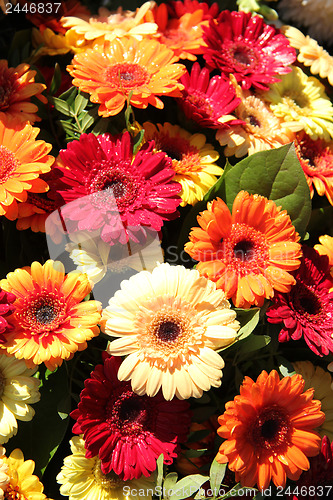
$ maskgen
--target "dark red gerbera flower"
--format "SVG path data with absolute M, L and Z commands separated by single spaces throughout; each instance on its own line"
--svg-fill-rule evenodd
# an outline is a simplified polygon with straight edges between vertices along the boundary
M 13 303 L 16 298 L 14 294 L 3 291 L 0 287 L 0 345 L 6 341 L 5 336 L 6 333 L 11 332 L 14 328 L 12 324 L 8 322 L 6 318 L 14 313 L 15 309 Z
M 192 13 L 198 10 L 203 10 L 203 20 L 215 18 L 219 15 L 220 9 L 216 1 L 213 4 L 209 5 L 205 2 L 200 2 L 197 0 L 186 0 L 182 1 L 178 0 L 172 0 L 167 4 L 167 8 L 169 13 L 171 17 L 178 18 L 182 16 L 187 13 Z
M 123 244 L 130 238 L 134 241 L 139 241 L 135 235 L 144 234 L 144 226 L 157 231 L 161 229 L 164 220 L 171 220 L 179 215 L 177 208 L 182 199 L 177 195 L 181 189 L 181 184 L 172 180 L 175 174 L 171 161 L 163 152 L 153 153 L 154 141 L 147 141 L 134 157 L 131 135 L 127 132 L 114 137 L 108 134 L 97 136 L 93 134 L 81 134 L 79 141 L 75 140 L 68 144 L 67 150 L 61 150 L 60 155 L 63 165 L 58 166 L 64 188 L 57 191 L 65 205 L 61 210 L 66 225 L 71 231 L 80 230 L 101 230 L 101 239 L 112 244 L 117 241 Z
M 328 292 L 333 284 L 330 274 L 330 268 L 327 256 L 321 256 L 313 249 L 303 245 L 303 257 L 301 265 L 298 270 L 292 273 L 297 282 L 288 293 L 275 292 L 273 299 L 273 304 L 267 311 L 268 322 L 279 323 L 283 322 L 283 326 L 279 334 L 279 341 L 299 340 L 302 336 L 312 351 L 319 356 L 327 355 L 333 351 L 333 341 L 332 337 L 333 325 L 333 293 Z
M 208 47 L 205 51 L 204 56 L 209 67 L 219 69 L 222 75 L 229 79 L 229 74 L 233 74 L 238 82 L 243 88 L 248 89 L 253 86 L 258 89 L 267 90 L 269 84 L 280 80 L 275 75 L 282 75 L 291 71 L 290 65 L 297 59 L 295 49 L 290 46 L 288 39 L 273 26 L 266 24 L 261 17 L 249 13 L 224 10 L 216 20 L 210 20 L 209 27 L 203 27 L 205 41 Z
M 101 469 L 104 474 L 113 471 L 125 481 L 138 478 L 142 475 L 149 476 L 156 468 L 156 460 L 163 452 L 165 464 L 171 464 L 177 455 L 179 444 L 186 441 L 191 419 L 188 402 L 176 399 L 167 402 L 160 392 L 154 397 L 140 396 L 132 392 L 130 382 L 120 382 L 117 377 L 118 370 L 122 360 L 118 357 L 111 357 L 104 353 L 104 365 L 97 365 L 90 377 L 85 382 L 85 388 L 81 393 L 79 407 L 70 414 L 77 421 L 73 428 L 73 432 L 79 434 L 83 433 L 86 450 L 86 458 L 91 458 L 98 455 L 101 462 Z
M 182 93 L 182 97 L 177 99 L 178 104 L 183 110 L 187 118 L 194 120 L 202 127 L 217 129 L 227 125 L 231 125 L 242 124 L 243 122 L 229 115 L 233 112 L 240 103 L 241 99 L 236 97 L 235 89 L 231 83 L 217 76 L 210 79 L 210 71 L 206 68 L 201 69 L 199 63 L 194 63 L 190 74 L 188 73 L 181 77 L 181 82 L 184 86 Z
M 310 463 L 310 470 L 303 472 L 296 484 L 290 488 L 293 493 L 287 496 L 290 500 L 319 500 L 324 497 L 331 498 L 333 490 L 333 445 L 327 436 L 324 436 L 322 440 L 320 453 L 316 456 L 309 459 Z

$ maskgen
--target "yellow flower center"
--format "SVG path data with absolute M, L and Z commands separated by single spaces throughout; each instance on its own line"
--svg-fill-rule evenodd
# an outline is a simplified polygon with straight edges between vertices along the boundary
M 109 474 L 104 474 L 101 469 L 101 464 L 100 460 L 97 460 L 93 472 L 94 477 L 97 484 L 104 490 L 111 493 L 113 489 L 114 490 L 120 487 L 124 483 L 112 470 Z
M 149 74 L 145 68 L 138 64 L 134 63 L 126 63 L 117 63 L 107 67 L 104 73 L 105 82 L 111 86 L 117 88 L 122 88 L 129 91 L 145 85 L 149 82 L 150 78 Z
M 14 154 L 6 147 L 1 145 L 0 148 L 0 184 L 4 183 L 10 178 L 12 173 L 19 167 L 19 163 Z

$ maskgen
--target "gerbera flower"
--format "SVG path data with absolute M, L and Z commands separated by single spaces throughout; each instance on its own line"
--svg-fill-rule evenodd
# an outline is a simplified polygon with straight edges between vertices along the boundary
M 298 361 L 292 363 L 296 373 L 301 375 L 305 382 L 304 389 L 306 390 L 310 388 L 314 388 L 314 398 L 320 401 L 321 405 L 321 409 L 325 414 L 325 420 L 320 427 L 317 428 L 317 431 L 323 438 L 326 434 L 331 440 L 333 437 L 333 391 L 331 387 L 332 382 L 332 378 L 329 373 L 319 366 L 315 366 L 309 361 Z
M 317 43 L 318 42 L 308 36 L 304 36 L 302 32 L 296 28 L 291 26 L 284 26 L 282 29 L 284 33 L 290 41 L 291 46 L 298 50 L 297 60 L 306 66 L 310 68 L 311 73 L 315 75 L 319 74 L 320 78 L 327 78 L 331 86 L 333 86 L 333 57 Z
M 3 457 L 3 460 L 8 467 L 9 482 L 5 488 L 5 494 L 4 498 L 10 500 L 14 499 L 25 500 L 46 500 L 46 496 L 43 492 L 44 487 L 37 476 L 33 475 L 35 464 L 33 460 L 28 460 L 24 461 L 24 457 L 22 451 L 19 449 L 14 449 L 8 457 Z
M 178 81 L 187 69 L 182 64 L 173 64 L 177 60 L 172 50 L 154 40 L 145 39 L 141 41 L 137 41 L 131 38 L 116 39 L 112 42 L 106 42 L 103 47 L 98 46 L 75 56 L 71 65 L 66 68 L 73 78 L 73 85 L 79 87 L 81 91 L 91 94 L 91 102 L 100 103 L 99 114 L 105 117 L 118 114 L 124 106 L 127 99 L 133 107 L 146 108 L 150 104 L 160 109 L 164 107 L 163 102 L 156 96 L 165 95 L 178 98 L 183 87 Z
M 182 199 L 177 196 L 182 186 L 173 180 L 174 174 L 170 161 L 164 153 L 153 153 L 153 141 L 146 143 L 133 158 L 131 135 L 127 132 L 113 137 L 108 134 L 97 137 L 93 134 L 82 134 L 79 140 L 69 143 L 66 150 L 61 150 L 60 155 L 64 165 L 59 167 L 65 189 L 57 191 L 64 202 L 70 204 L 61 210 L 66 222 L 75 221 L 74 228 L 81 230 L 100 230 L 102 239 L 107 242 L 116 241 L 122 244 L 127 242 L 129 238 L 138 241 L 136 236 L 145 234 L 144 227 L 159 231 L 164 221 L 174 219 L 179 215 L 176 209 Z
M 174 179 L 181 184 L 182 188 L 180 195 L 182 199 L 182 207 L 187 204 L 194 205 L 197 201 L 201 201 L 206 193 L 217 181 L 217 177 L 223 173 L 223 169 L 215 164 L 219 157 L 219 155 L 213 148 L 212 144 L 206 144 L 206 137 L 202 134 L 191 134 L 177 125 L 172 125 L 168 123 L 154 125 L 152 122 L 146 122 L 142 125 L 145 131 L 145 140 L 155 140 L 155 150 L 165 152 L 172 161 L 172 167 L 176 174 Z
M 121 365 L 118 374 L 119 380 L 131 380 L 132 388 L 137 394 L 153 396 L 162 388 L 164 398 L 170 400 L 175 396 L 181 399 L 200 396 L 212 386 L 220 387 L 224 361 L 215 350 L 226 347 L 234 342 L 239 325 L 235 319 L 237 314 L 230 309 L 230 305 L 222 291 L 217 289 L 214 283 L 200 276 L 198 271 L 186 269 L 182 266 L 173 266 L 162 264 L 154 269 L 152 273 L 144 271 L 121 283 L 121 288 L 110 301 L 102 316 L 102 329 L 108 335 L 120 338 L 111 342 L 108 347 L 108 352 L 117 356 L 128 355 Z
M 309 186 L 311 197 L 314 195 L 314 187 L 320 196 L 326 195 L 326 196 L 332 206 L 333 204 L 333 142 L 332 140 L 328 143 L 321 139 L 313 140 L 303 131 L 296 135 L 294 142 L 296 152 Z
M 32 41 L 33 45 L 36 50 L 35 57 L 39 58 L 46 55 L 49 56 L 63 55 L 69 52 L 77 53 L 85 50 L 91 47 L 91 44 L 88 44 L 83 36 L 78 35 L 74 30 L 68 30 L 65 34 L 53 32 L 50 28 L 45 28 L 42 32 L 33 27 L 32 32 Z
M 34 96 L 42 102 L 47 104 L 47 98 L 40 93 L 47 87 L 43 84 L 39 83 L 35 83 L 35 79 L 36 71 L 30 69 L 29 64 L 23 63 L 15 68 L 8 67 L 8 60 L 0 60 L 0 86 L 1 90 L 0 97 L 0 117 L 2 121 L 4 116 L 15 118 L 16 122 L 25 122 L 29 121 L 33 124 L 35 121 L 39 121 L 42 119 L 37 115 L 38 109 L 37 105 L 30 102 L 30 98 Z
M 6 443 L 12 436 L 17 434 L 18 427 L 17 420 L 28 421 L 32 420 L 35 413 L 34 409 L 30 405 L 40 400 L 40 394 L 38 390 L 40 383 L 39 379 L 32 377 L 36 371 L 36 368 L 32 370 L 28 369 L 24 361 L 11 357 L 6 356 L 2 351 L 0 354 L 0 444 Z
M 0 287 L 0 344 L 5 341 L 5 334 L 13 330 L 13 325 L 6 319 L 14 312 L 15 308 L 13 304 L 16 298 L 14 294 L 5 292 Z
M 278 373 L 274 370 L 269 374 L 265 371 L 261 372 L 255 383 L 250 377 L 245 377 L 240 389 L 240 394 L 226 404 L 226 411 L 218 419 L 221 426 L 217 432 L 225 440 L 222 444 L 217 455 L 216 460 L 221 463 L 228 463 L 229 469 L 235 472 L 236 480 L 241 482 L 242 486 L 253 487 L 256 483 L 259 489 L 266 489 L 272 479 L 276 486 L 285 486 L 287 477 L 296 481 L 304 470 L 308 470 L 310 466 L 308 458 L 317 455 L 320 449 L 321 440 L 318 434 L 313 430 L 324 421 L 325 415 L 320 409 L 320 402 L 313 399 L 313 388 L 304 392 L 304 381 L 300 375 L 294 375 L 280 380 Z
M 264 98 L 270 102 L 271 109 L 276 116 L 283 119 L 286 127 L 295 132 L 303 130 L 314 140 L 321 138 L 328 141 L 333 137 L 333 107 L 325 92 L 322 84 L 314 77 L 308 77 L 299 67 L 294 67 L 291 73 L 283 77 L 281 82 L 273 84 L 268 92 L 265 93 Z
M 222 145 L 226 145 L 223 153 L 227 156 L 233 156 L 240 157 L 261 151 L 279 147 L 292 141 L 294 135 L 283 127 L 283 122 L 274 115 L 267 104 L 259 97 L 247 91 L 243 91 L 236 81 L 233 75 L 229 76 L 235 88 L 237 97 L 240 98 L 240 103 L 234 112 L 240 123 L 235 125 L 218 129 L 216 133 L 216 138 Z
M 27 198 L 26 202 L 20 203 L 18 207 L 18 219 L 16 225 L 17 229 L 24 230 L 30 228 L 34 232 L 45 232 L 45 221 L 50 214 L 59 207 L 58 203 L 56 201 L 49 198 L 48 193 L 44 196 L 32 193 L 29 192 Z
M 320 41 L 332 44 L 333 3 L 329 0 L 313 0 L 309 1 L 299 0 L 281 0 L 278 5 L 278 10 L 282 19 L 289 21 L 294 21 L 297 27 L 304 26 L 307 28 L 309 35 Z
M 242 190 L 235 198 L 231 214 L 225 203 L 219 198 L 207 204 L 207 209 L 198 216 L 198 222 L 201 228 L 192 228 L 190 235 L 190 242 L 186 243 L 185 250 L 194 259 L 200 261 L 196 268 L 201 274 L 216 282 L 217 287 L 225 291 L 227 298 L 231 297 L 236 307 L 243 307 L 247 308 L 254 304 L 261 307 L 265 298 L 272 298 L 274 290 L 283 291 L 289 291 L 295 280 L 289 272 L 300 267 L 301 247 L 299 243 L 299 236 L 291 222 L 289 215 L 279 207 L 271 200 L 259 195 L 250 195 Z
M 27 192 L 39 193 L 48 191 L 48 184 L 39 177 L 40 174 L 50 171 L 54 158 L 48 154 L 53 146 L 41 140 L 36 140 L 39 130 L 38 128 L 34 128 L 28 123 L 24 125 L 18 124 L 13 120 L 4 119 L 0 121 L 0 162 L 2 167 L 0 177 L 0 215 L 4 215 L 11 220 L 15 220 L 18 215 L 18 202 L 24 202 L 27 198 Z
M 176 399 L 167 403 L 160 393 L 153 398 L 146 396 L 140 397 L 131 390 L 129 383 L 121 382 L 117 379 L 117 373 L 122 360 L 104 355 L 104 365 L 97 365 L 90 378 L 85 381 L 85 389 L 81 392 L 80 401 L 77 409 L 70 414 L 77 421 L 72 429 L 75 434 L 83 434 L 85 442 L 86 458 L 99 457 L 102 474 L 108 474 L 112 471 L 124 481 L 138 479 L 143 475 L 148 477 L 156 468 L 156 460 L 163 452 L 165 464 L 171 464 L 177 455 L 179 444 L 185 441 L 190 426 L 190 416 L 188 403 Z
M 192 13 L 198 10 L 203 10 L 203 20 L 217 17 L 220 11 L 219 7 L 217 2 L 210 4 L 196 0 L 182 0 L 184 1 L 176 0 L 170 0 L 167 4 L 168 11 L 171 17 L 175 17 L 179 18 L 187 13 Z
M 10 479 L 8 475 L 8 466 L 3 460 L 4 455 L 6 451 L 4 447 L 0 447 L 0 500 L 4 500 L 4 492 L 8 483 Z
M 332 237 L 328 235 L 323 235 L 318 238 L 320 239 L 319 240 L 320 244 L 314 245 L 314 249 L 321 255 L 326 255 L 329 259 L 330 273 L 333 279 L 333 237 Z M 333 287 L 329 290 L 333 292 Z
M 303 245 L 303 259 L 300 268 L 293 274 L 297 284 L 287 293 L 275 293 L 273 305 L 267 310 L 268 321 L 272 323 L 283 323 L 279 336 L 279 341 L 283 342 L 291 340 L 298 340 L 303 336 L 310 349 L 317 355 L 321 356 L 326 355 L 333 351 L 332 331 L 333 327 L 333 294 L 329 291 L 333 284 L 333 281 L 329 273 L 329 264 L 326 256 L 321 256 L 313 249 Z
M 69 500 L 82 500 L 83 491 L 85 500 L 92 500 L 98 498 L 98 500 L 137 500 L 142 499 L 152 500 L 152 493 L 155 487 L 156 475 L 154 474 L 148 477 L 142 476 L 140 478 L 125 482 L 117 475 L 112 471 L 105 475 L 101 469 L 101 463 L 97 456 L 90 458 L 85 457 L 86 451 L 82 436 L 75 436 L 70 440 L 70 444 L 72 455 L 65 457 L 61 471 L 57 476 L 57 482 L 61 484 L 60 491 L 61 495 L 69 497 Z
M 70 256 L 79 271 L 87 274 L 91 282 L 95 284 L 99 282 L 104 278 L 108 271 L 119 273 L 123 273 L 129 270 L 134 270 L 138 271 L 147 270 L 152 271 L 158 262 L 163 262 L 163 255 L 158 234 L 155 231 L 151 234 L 147 233 L 147 238 L 144 244 L 129 242 L 125 245 L 110 245 L 102 240 L 99 233 L 81 232 L 69 234 L 71 242 L 66 245 L 66 250 L 70 252 Z M 96 297 L 95 289 L 94 293 Z
M 9 318 L 15 327 L 14 332 L 6 335 L 6 342 L 0 346 L 6 349 L 8 353 L 19 359 L 24 359 L 28 367 L 32 368 L 44 362 L 47 368 L 53 370 L 65 360 L 71 359 L 76 351 L 83 351 L 87 346 L 87 341 L 99 334 L 98 324 L 100 317 L 100 303 L 96 301 L 86 301 L 79 303 L 92 291 L 88 278 L 85 274 L 73 272 L 65 276 L 64 267 L 61 262 L 49 260 L 43 265 L 37 262 L 32 263 L 31 268 L 17 269 L 7 275 L 7 279 L 1 280 L 0 285 L 6 291 L 14 293 L 16 297 L 14 304 L 16 312 Z
M 184 88 L 182 95 L 177 102 L 188 118 L 193 120 L 203 127 L 216 129 L 221 127 L 225 124 L 228 125 L 240 123 L 234 116 L 230 115 L 240 103 L 240 99 L 236 97 L 235 91 L 230 82 L 224 80 L 217 75 L 210 79 L 210 74 L 207 68 L 201 69 L 199 63 L 194 63 L 190 72 L 181 77 L 180 81 Z
M 273 26 L 266 24 L 260 16 L 253 16 L 249 13 L 224 10 L 217 18 L 217 22 L 211 20 L 208 28 L 204 28 L 204 39 L 208 47 L 205 50 L 204 57 L 210 68 L 218 68 L 228 79 L 229 74 L 233 74 L 238 82 L 243 88 L 248 89 L 252 86 L 259 89 L 268 90 L 268 84 L 279 80 L 276 75 L 283 75 L 290 72 L 290 65 L 296 60 L 296 52 L 290 45 L 288 39 Z
M 298 481 L 290 490 L 294 493 L 286 498 L 294 500 L 320 500 L 322 494 L 329 496 L 332 488 L 333 476 L 333 444 L 326 435 L 322 439 L 320 452 L 317 456 L 310 458 L 310 469 L 302 473 Z
M 154 6 L 153 13 L 153 19 L 158 26 L 158 30 L 157 34 L 159 41 L 171 49 L 174 53 L 177 59 L 187 59 L 194 62 L 197 58 L 196 55 L 204 53 L 206 45 L 203 39 L 203 27 L 208 25 L 208 21 L 204 19 L 204 14 L 203 10 L 196 10 L 192 12 L 187 12 L 180 17 L 170 17 L 166 3 L 162 3 Z
M 153 2 L 147 1 L 139 8 L 134 12 L 128 10 L 124 11 L 122 7 L 118 7 L 117 11 L 111 11 L 104 7 L 99 8 L 98 15 L 87 18 L 73 17 L 63 17 L 61 21 L 63 26 L 68 29 L 69 28 L 79 35 L 83 35 L 86 40 L 90 41 L 94 40 L 100 43 L 107 40 L 112 41 L 117 38 L 129 36 L 138 40 L 142 40 L 143 36 L 151 35 L 157 32 L 157 24 L 145 22 L 145 17 L 148 11 L 152 8 Z

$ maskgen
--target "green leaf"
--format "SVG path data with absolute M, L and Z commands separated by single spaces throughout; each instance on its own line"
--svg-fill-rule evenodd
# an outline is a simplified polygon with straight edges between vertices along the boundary
M 133 151 L 133 155 L 135 155 L 140 147 L 144 136 L 145 131 L 143 129 L 135 136 L 134 140 Z
M 100 135 L 106 132 L 108 127 L 109 121 L 109 119 L 107 118 L 100 118 L 95 125 L 92 131 L 95 135 Z
M 185 498 L 191 497 L 192 495 L 198 491 L 202 484 L 204 484 L 210 478 L 207 476 L 203 476 L 199 474 L 191 475 L 185 477 L 179 481 L 173 486 L 173 490 L 172 494 L 167 497 L 170 500 L 181 500 Z
M 59 100 L 60 99 L 67 102 L 70 107 L 73 104 L 76 97 L 78 93 L 78 89 L 77 88 L 73 86 L 59 96 Z
M 172 472 L 168 474 L 167 475 L 163 484 L 163 490 L 166 491 L 173 490 L 174 485 L 177 483 L 178 475 L 176 472 Z M 166 496 L 167 498 L 167 495 Z
M 250 336 L 240 343 L 238 345 L 240 354 L 246 354 L 246 355 L 251 352 L 255 351 L 267 346 L 270 342 L 271 341 L 271 337 L 266 335 L 250 335 Z
M 242 340 L 249 336 L 258 324 L 259 320 L 260 312 L 260 308 L 244 309 L 239 308 L 235 308 L 237 315 L 237 319 L 240 324 L 240 329 L 238 333 L 238 340 Z
M 291 362 L 281 356 L 277 356 L 276 359 L 278 363 L 280 372 L 283 377 L 290 376 L 294 375 L 296 373 L 294 368 Z
M 61 124 L 66 133 L 79 134 L 79 131 L 76 125 L 68 121 L 63 120 L 59 120 L 59 121 Z
M 84 131 L 88 129 L 94 122 L 94 117 L 87 111 L 83 111 L 79 117 L 79 122 L 81 126 L 81 127 Z
M 158 458 L 156 462 L 157 466 L 157 475 L 156 486 L 159 487 L 162 485 L 163 479 L 164 469 L 163 471 L 164 456 L 162 453 Z
M 89 99 L 80 94 L 78 95 L 77 95 L 74 101 L 73 107 L 74 115 L 78 116 L 84 109 L 88 103 L 89 101 Z
M 61 73 L 60 65 L 57 63 L 55 65 L 54 73 L 51 82 L 49 92 L 49 93 L 52 97 L 58 90 L 60 88 L 62 76 Z
M 56 110 L 66 116 L 73 116 L 73 113 L 70 106 L 68 102 L 61 99 L 59 98 L 54 97 L 50 98 L 50 100 L 53 104 Z
M 224 185 L 221 193 L 216 193 L 225 195 L 224 200 L 231 211 L 233 203 L 236 196 L 241 190 L 245 190 L 251 194 L 258 194 L 266 197 L 274 201 L 278 206 L 282 206 L 282 209 L 287 211 L 297 231 L 303 236 L 310 218 L 311 212 L 311 204 L 310 193 L 303 170 L 297 157 L 293 142 L 280 148 L 261 152 L 251 155 L 238 163 L 228 170 L 223 177 L 223 181 Z
M 226 469 L 226 464 L 221 464 L 216 461 L 216 459 L 214 459 L 211 465 L 210 470 L 210 486 L 213 491 L 214 497 L 218 496 L 219 492 L 220 486 L 225 475 Z
M 17 435 L 11 438 L 6 447 L 8 453 L 17 448 L 21 448 L 26 459 L 31 458 L 36 462 L 36 474 L 41 475 L 45 469 L 63 439 L 69 422 L 70 402 L 68 387 L 68 378 L 65 363 L 45 379 L 45 369 L 40 368 L 41 387 L 40 388 L 41 400 L 32 406 L 36 413 L 30 422 L 19 422 Z M 61 412 L 68 415 L 66 418 L 60 417 L 58 412 L 61 407 Z

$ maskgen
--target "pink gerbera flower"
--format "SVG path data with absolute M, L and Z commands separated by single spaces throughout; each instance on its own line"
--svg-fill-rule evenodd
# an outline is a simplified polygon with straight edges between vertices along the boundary
M 291 490 L 293 493 L 286 496 L 291 500 L 319 500 L 323 495 L 329 498 L 333 483 L 333 445 L 327 436 L 324 436 L 322 440 L 320 453 L 316 456 L 309 459 L 310 463 L 310 469 L 301 474 L 300 478 Z
M 243 122 L 230 115 L 237 107 L 241 101 L 236 95 L 235 90 L 232 84 L 217 75 L 210 79 L 210 74 L 207 68 L 201 69 L 199 63 L 194 63 L 190 74 L 186 73 L 180 80 L 184 87 L 182 93 L 182 97 L 177 99 L 179 105 L 185 113 L 186 117 L 195 121 L 202 127 L 217 129 L 223 127 L 225 124 L 230 125 L 242 124 Z
M 211 20 L 208 28 L 204 27 L 204 39 L 208 47 L 205 51 L 204 56 L 209 66 L 218 69 L 229 79 L 229 74 L 234 74 L 237 81 L 243 88 L 248 89 L 253 86 L 258 89 L 268 90 L 268 84 L 280 80 L 275 76 L 285 74 L 291 71 L 290 65 L 297 59 L 295 49 L 291 47 L 288 39 L 273 26 L 266 24 L 261 17 L 249 13 L 224 10 L 219 16 L 217 21 Z
M 292 287 L 289 293 L 282 293 L 278 292 L 274 294 L 273 304 L 267 311 L 268 321 L 272 323 L 284 323 L 279 335 L 279 341 L 299 340 L 302 336 L 310 348 L 316 355 L 323 356 L 333 352 L 333 340 L 331 336 L 333 329 L 333 293 L 329 292 L 333 282 L 331 277 L 328 257 L 319 255 L 313 248 L 303 246 L 303 260 L 298 270 L 292 273 L 297 283 Z
M 108 134 L 97 136 L 93 134 L 81 134 L 80 139 L 69 143 L 66 150 L 61 150 L 60 155 L 63 165 L 58 166 L 62 176 L 63 189 L 57 191 L 64 203 L 71 203 L 62 208 L 62 214 L 69 230 L 100 230 L 102 240 L 111 243 L 116 240 L 123 244 L 130 239 L 138 241 L 135 235 L 145 234 L 143 226 L 159 231 L 164 221 L 176 218 L 179 214 L 176 210 L 182 199 L 177 195 L 181 189 L 181 184 L 172 180 L 175 174 L 170 159 L 162 152 L 153 152 L 154 141 L 147 141 L 134 157 L 131 135 L 127 132 L 114 137 Z
M 14 294 L 5 291 L 0 288 L 0 344 L 5 343 L 5 334 L 12 331 L 14 327 L 11 323 L 7 321 L 7 317 L 13 314 L 15 308 L 13 304 L 16 298 Z
M 105 363 L 96 366 L 89 379 L 85 380 L 85 388 L 81 393 L 81 398 L 77 409 L 70 414 L 77 421 L 73 428 L 73 432 L 79 434 L 83 433 L 86 450 L 86 458 L 91 458 L 98 455 L 101 462 L 101 470 L 105 474 L 113 471 L 125 481 L 143 476 L 149 476 L 156 468 L 156 460 L 163 452 L 165 464 L 171 464 L 177 455 L 179 444 L 185 442 L 191 421 L 188 402 L 176 399 L 166 402 L 160 392 L 155 397 L 139 396 L 132 391 L 130 382 L 120 382 L 117 377 L 118 370 L 122 361 L 119 357 L 111 357 L 104 353 L 103 358 Z

